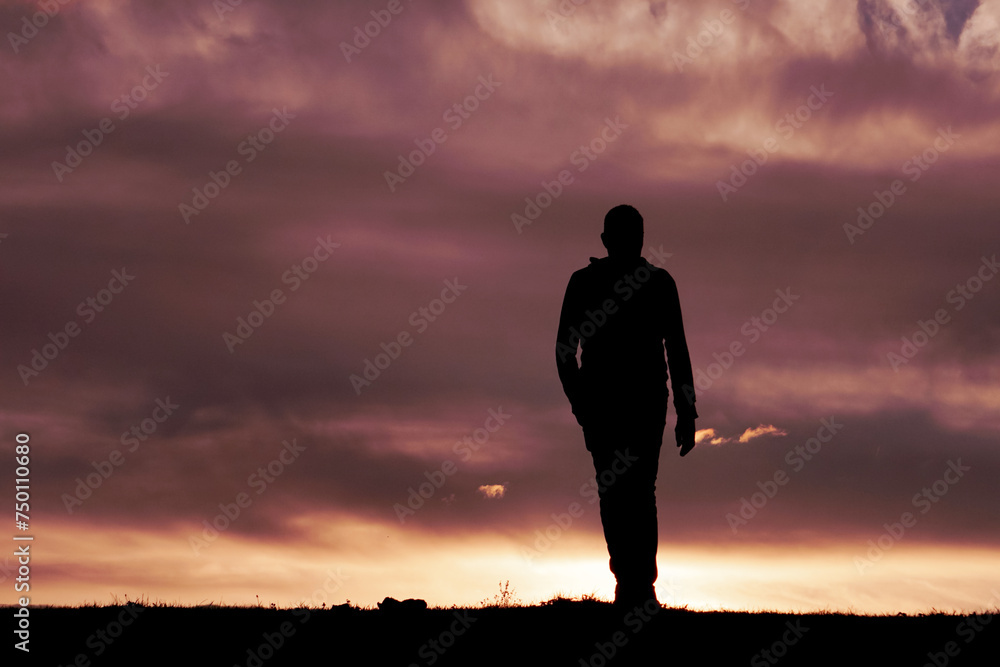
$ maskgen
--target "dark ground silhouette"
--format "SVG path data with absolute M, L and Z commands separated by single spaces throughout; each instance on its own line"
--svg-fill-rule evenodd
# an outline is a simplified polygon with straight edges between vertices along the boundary
M 433 609 L 403 613 L 342 607 L 328 610 L 204 607 L 199 608 L 149 607 L 32 608 L 31 657 L 18 653 L 10 664 L 103 666 L 126 665 L 197 665 L 255 667 L 328 665 L 463 666 L 516 665 L 565 666 L 668 665 L 863 665 L 894 666 L 996 665 L 1000 649 L 1000 624 L 985 616 L 968 618 L 946 615 L 872 617 L 831 614 L 798 615 L 769 613 L 697 612 L 676 609 L 619 611 L 607 603 L 566 601 L 535 607 L 505 608 Z M 122 618 L 133 618 L 128 626 L 115 625 Z

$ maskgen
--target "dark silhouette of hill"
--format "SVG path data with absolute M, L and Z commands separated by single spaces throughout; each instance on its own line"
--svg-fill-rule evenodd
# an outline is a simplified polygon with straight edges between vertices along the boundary
M 1000 624 L 987 615 L 966 617 L 946 614 L 879 616 L 729 612 L 696 612 L 679 609 L 618 609 L 607 603 L 557 600 L 539 607 L 420 609 L 403 605 L 381 610 L 342 606 L 327 610 L 242 607 L 179 607 L 135 605 L 68 608 L 31 608 L 31 658 L 16 650 L 14 663 L 46 666 L 197 665 L 256 667 L 326 665 L 468 665 L 554 665 L 608 667 L 620 665 L 865 665 L 894 666 L 997 665 L 1000 654 Z

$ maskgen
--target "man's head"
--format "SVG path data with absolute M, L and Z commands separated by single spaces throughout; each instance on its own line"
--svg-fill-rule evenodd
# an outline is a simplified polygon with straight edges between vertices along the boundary
M 629 205 L 620 205 L 611 209 L 604 218 L 604 230 L 600 237 L 610 257 L 619 258 L 639 257 L 643 246 L 643 218 L 635 208 Z

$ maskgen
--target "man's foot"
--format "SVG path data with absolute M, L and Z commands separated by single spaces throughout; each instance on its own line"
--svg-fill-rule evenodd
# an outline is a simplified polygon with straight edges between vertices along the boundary
M 656 597 L 655 589 L 652 585 L 638 586 L 624 586 L 619 583 L 616 587 L 614 606 L 623 610 L 630 610 L 636 607 L 651 609 L 658 608 L 661 606 Z

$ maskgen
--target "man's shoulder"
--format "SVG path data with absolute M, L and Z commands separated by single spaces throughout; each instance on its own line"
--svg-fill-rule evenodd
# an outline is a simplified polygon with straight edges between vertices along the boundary
M 596 274 L 603 268 L 603 264 L 602 260 L 607 258 L 601 258 L 591 257 L 589 264 L 573 272 L 570 279 L 582 279 Z
M 574 272 L 570 278 L 580 280 L 595 277 L 602 277 L 613 274 L 617 275 L 621 271 L 621 267 L 610 263 L 608 257 L 597 258 L 592 256 L 588 265 Z M 674 283 L 674 279 L 667 270 L 652 264 L 644 258 L 640 258 L 641 261 L 632 268 L 625 270 L 633 273 L 640 272 L 644 269 L 649 272 L 649 277 L 658 282 Z
M 653 265 L 646 260 L 646 265 L 653 279 L 663 281 L 673 285 L 674 280 L 671 274 L 666 269 Z

